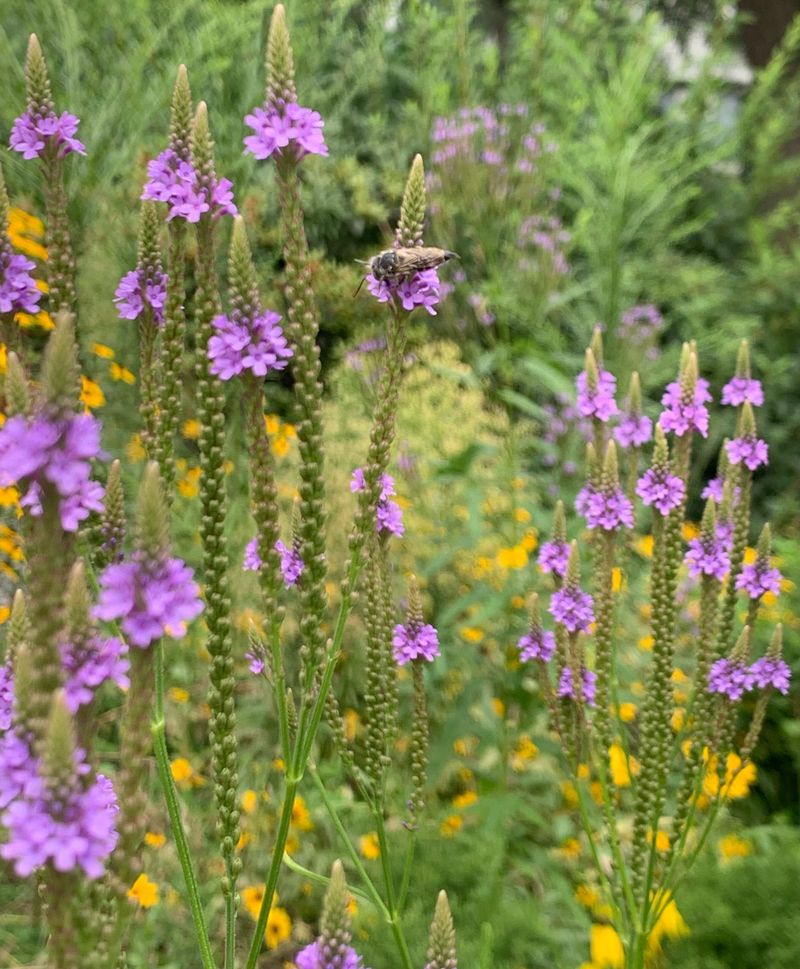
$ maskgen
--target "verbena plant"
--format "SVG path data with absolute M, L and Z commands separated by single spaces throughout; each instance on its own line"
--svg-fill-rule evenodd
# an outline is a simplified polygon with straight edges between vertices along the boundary
M 45 898 L 51 965 L 113 967 L 125 958 L 141 870 L 147 771 L 153 750 L 203 967 L 257 966 L 283 863 L 328 887 L 318 938 L 294 956 L 299 969 L 353 969 L 362 963 L 352 944 L 344 870 L 337 861 L 329 876 L 305 868 L 285 854 L 299 786 L 310 775 L 358 879 L 357 893 L 381 916 L 404 969 L 421 964 L 422 940 L 408 938 L 403 917 L 416 865 L 416 833 L 424 812 L 428 748 L 425 665 L 439 654 L 438 633 L 426 619 L 422 588 L 410 578 L 404 622 L 395 622 L 392 539 L 405 528 L 388 467 L 406 358 L 408 314 L 419 307 L 434 315 L 444 293 L 435 269 L 382 278 L 367 274 L 368 290 L 388 311 L 368 451 L 349 483 L 357 503 L 336 601 L 329 601 L 329 552 L 318 302 L 300 198 L 305 157 L 328 155 L 320 114 L 298 104 L 289 34 L 280 5 L 273 13 L 267 47 L 267 87 L 264 102 L 247 116 L 246 154 L 273 162 L 286 274 L 284 317 L 262 304 L 246 230 L 228 180 L 217 176 L 206 104 L 193 105 L 187 72 L 180 68 L 173 95 L 168 147 L 150 164 L 142 199 L 137 263 L 116 288 L 117 310 L 138 325 L 141 442 L 148 460 L 129 523 L 120 462 L 106 463 L 99 420 L 81 409 L 77 342 L 81 321 L 64 176 L 72 155 L 85 153 L 74 115 L 56 112 L 44 57 L 34 35 L 26 61 L 28 104 L 12 129 L 11 148 L 41 167 L 46 202 L 47 280 L 36 283 L 32 262 L 13 253 L 5 231 L 8 205 L 1 186 L 0 311 L 6 339 L 5 423 L 0 431 L 0 485 L 18 490 L 25 558 L 24 585 L 14 596 L 0 681 L 0 852 L 21 878 L 36 875 Z M 751 472 L 766 460 L 766 445 L 756 437 L 752 407 L 762 399 L 744 350 L 725 396 L 742 411 L 687 561 L 702 582 L 693 699 L 674 725 L 671 688 L 682 530 L 693 433 L 707 434 L 707 386 L 698 375 L 695 348 L 686 346 L 678 381 L 668 388 L 650 469 L 636 486 L 640 452 L 651 431 L 633 382 L 627 415 L 615 435 L 630 457 L 621 472 L 606 423 L 617 409 L 597 336 L 579 384 L 579 408 L 592 423 L 587 486 L 579 497 L 595 548 L 594 597 L 580 591 L 578 547 L 568 548 L 562 511 L 542 562 L 557 578 L 550 607 L 557 631 L 546 633 L 535 601 L 521 659 L 541 665 L 543 692 L 575 781 L 588 839 L 629 966 L 640 967 L 676 886 L 753 749 L 769 690 L 786 688 L 778 630 L 764 658 L 748 664 L 760 597 L 777 583 L 765 530 L 755 563 L 745 563 Z M 245 415 L 251 511 L 256 530 L 243 566 L 256 574 L 265 629 L 252 631 L 246 663 L 272 695 L 284 776 L 279 814 L 253 936 L 237 946 L 240 815 L 235 663 L 225 474 L 226 398 L 229 394 Z M 222 931 L 210 928 L 169 759 L 164 712 L 171 640 L 181 640 L 202 613 L 209 666 L 208 709 L 217 843 L 221 861 Z M 627 737 L 618 719 L 613 572 L 633 520 L 633 487 L 655 514 L 652 598 L 653 665 L 638 736 Z M 193 370 L 199 431 L 202 591 L 186 561 L 171 553 L 170 508 L 175 492 L 175 446 L 187 370 Z M 351 786 L 374 818 L 381 878 L 367 872 L 314 764 L 322 722 L 326 721 Z M 279 519 L 273 451 L 264 411 L 276 374 L 291 371 L 299 452 L 297 500 L 290 531 Z M 351 745 L 334 686 L 357 595 L 364 626 L 363 744 Z M 100 768 L 105 753 L 94 743 L 98 690 L 109 680 L 128 691 L 117 716 L 119 767 L 110 778 Z M 393 246 L 421 247 L 427 206 L 422 158 L 416 156 L 406 186 Z M 427 969 L 456 969 L 455 933 L 446 897 L 437 900 L 427 951 Z M 55 326 L 40 360 L 14 327 L 16 314 L 38 312 L 44 291 Z M 412 712 L 407 776 L 395 768 L 402 666 L 410 670 Z M 635 774 L 634 757 L 641 763 L 629 833 L 618 825 L 617 777 Z M 220 220 L 233 216 L 225 313 L 215 259 Z M 608 848 L 596 841 L 584 787 L 593 776 L 599 781 Z M 736 745 L 738 699 L 752 688 L 760 691 L 752 726 Z M 393 864 L 388 818 L 402 819 L 403 861 Z M 737 591 L 751 596 L 746 625 L 734 635 Z M 284 624 L 287 607 L 298 615 L 297 643 L 292 643 Z M 696 825 L 701 796 L 712 804 L 704 825 Z

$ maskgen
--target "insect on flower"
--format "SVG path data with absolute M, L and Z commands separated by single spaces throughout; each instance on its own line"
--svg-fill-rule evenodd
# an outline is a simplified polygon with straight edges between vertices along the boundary
M 366 261 L 356 260 L 368 268 L 368 272 L 377 280 L 383 281 L 398 280 L 428 270 L 433 269 L 454 258 L 459 258 L 457 253 L 436 246 L 415 246 L 411 247 L 400 247 L 384 250 Z M 356 291 L 356 295 L 363 284 L 363 280 Z

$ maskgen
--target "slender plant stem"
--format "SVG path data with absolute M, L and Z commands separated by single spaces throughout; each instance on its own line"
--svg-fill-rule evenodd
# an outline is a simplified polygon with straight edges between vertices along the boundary
M 415 851 L 417 830 L 415 828 L 410 832 L 407 846 L 402 881 L 398 901 L 398 908 L 401 913 L 404 908 L 410 884 Z
M 381 866 L 386 888 L 388 907 L 391 916 L 389 924 L 400 954 L 405 969 L 413 969 L 413 965 L 400 922 L 398 909 L 395 897 L 393 881 L 389 866 L 389 857 L 388 846 L 385 833 L 384 819 L 380 811 L 376 807 L 373 811 L 376 824 L 379 844 Z
M 331 878 L 313 871 L 300 864 L 289 855 L 285 853 L 283 861 L 289 869 L 315 883 L 324 886 L 328 886 Z M 375 899 L 366 891 L 348 884 L 348 892 L 357 897 L 370 904 L 375 904 Z
M 188 896 L 202 962 L 204 969 L 216 969 L 198 889 L 198 885 L 193 868 L 189 849 L 180 814 L 180 808 L 170 769 L 165 732 L 164 699 L 164 666 L 163 641 L 159 640 L 154 646 L 155 654 L 155 680 L 154 717 L 151 725 L 157 769 L 164 793 L 167 809 Z

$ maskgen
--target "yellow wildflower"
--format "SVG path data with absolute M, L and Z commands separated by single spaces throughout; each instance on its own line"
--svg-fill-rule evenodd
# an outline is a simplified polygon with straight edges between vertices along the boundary
M 354 708 L 349 708 L 345 710 L 343 718 L 345 738 L 348 743 L 353 743 L 357 735 L 360 724 L 360 717 L 358 712 Z
M 310 831 L 314 829 L 314 824 L 302 796 L 297 795 L 292 808 L 291 824 L 301 831 Z
M 255 791 L 251 789 L 246 789 L 241 796 L 241 804 L 243 811 L 247 814 L 252 814 L 255 812 L 257 805 L 257 795 Z
M 568 781 L 563 781 L 561 784 L 562 794 L 565 804 L 569 807 L 574 807 L 578 805 L 579 801 L 577 790 L 572 782 Z
M 637 705 L 631 702 L 624 702 L 619 705 L 619 715 L 621 720 L 626 723 L 630 723 L 635 719 L 637 712 Z
M 563 842 L 561 846 L 557 851 L 561 856 L 569 860 L 573 860 L 579 858 L 581 853 L 581 846 L 579 841 L 575 838 L 568 838 Z
M 510 762 L 512 769 L 516 772 L 520 772 L 524 770 L 527 763 L 536 758 L 539 752 L 538 748 L 529 735 L 526 733 L 520 736 L 511 757 Z
M 585 883 L 581 883 L 576 888 L 574 893 L 576 900 L 586 908 L 591 909 L 599 902 L 599 894 L 595 888 Z
M 647 652 L 651 652 L 653 648 L 654 642 L 654 637 L 648 634 L 638 640 L 637 644 L 640 649 Z
M 659 952 L 661 947 L 661 941 L 664 937 L 671 938 L 680 938 L 689 934 L 689 929 L 677 907 L 674 899 L 659 892 L 655 897 L 653 905 L 656 910 L 661 912 L 652 930 L 647 943 L 648 952 L 651 956 Z
M 190 498 L 196 497 L 199 493 L 199 484 L 201 473 L 200 466 L 187 469 L 184 476 L 179 479 L 177 483 L 178 490 L 183 497 Z
M 535 550 L 538 544 L 538 539 L 536 531 L 532 529 L 528 529 L 525 533 L 519 544 L 519 546 L 529 553 Z
M 497 563 L 501 568 L 508 569 L 519 569 L 525 567 L 528 562 L 528 552 L 520 545 L 504 548 L 497 553 L 496 559 Z
M 166 838 L 164 834 L 160 832 L 151 832 L 149 831 L 145 833 L 144 840 L 145 844 L 150 847 L 159 848 L 163 846 L 166 842 Z
M 87 408 L 91 409 L 100 407 L 105 404 L 105 399 L 104 394 L 100 386 L 94 381 L 82 374 L 81 381 L 81 390 L 79 398 L 80 402 Z
M 682 536 L 685 541 L 689 541 L 696 538 L 700 535 L 700 528 L 694 523 L 688 522 L 684 522 L 682 529 Z
M 453 797 L 452 802 L 452 806 L 457 809 L 463 809 L 467 808 L 479 800 L 476 791 L 466 791 Z
M 265 888 L 264 884 L 259 886 L 246 886 L 241 891 L 241 899 L 243 906 L 249 915 L 256 921 L 258 917 L 264 896 Z M 274 899 L 277 902 L 277 893 Z
M 189 694 L 186 689 L 178 687 L 171 687 L 168 691 L 169 696 L 175 703 L 186 703 L 189 699 Z
M 481 641 L 485 635 L 484 631 L 478 627 L 463 627 L 460 631 L 461 636 L 467 641 L 473 643 L 477 643 Z
M 9 605 L 2 605 L 0 608 L 0 625 L 5 623 L 9 619 L 11 612 Z
M 623 969 L 625 960 L 623 945 L 618 933 L 612 925 L 594 923 L 591 927 L 590 934 L 590 956 L 592 965 L 597 969 Z
M 526 508 L 516 507 L 513 513 L 515 521 L 523 524 L 529 522 L 531 518 L 530 512 Z
M 204 782 L 202 777 L 195 772 L 190 763 L 186 758 L 177 758 L 171 762 L 171 771 L 173 779 L 179 787 L 185 788 L 202 785 Z
M 359 840 L 359 849 L 364 858 L 370 860 L 377 860 L 380 856 L 380 847 L 377 833 L 373 831 L 361 836 Z
M 629 760 L 623 747 L 617 742 L 613 742 L 609 748 L 609 761 L 610 769 L 613 781 L 616 787 L 626 787 L 630 785 L 631 779 L 631 773 L 635 774 L 638 773 L 638 763 L 632 756 Z
M 283 942 L 287 940 L 291 935 L 292 927 L 292 922 L 288 912 L 283 907 L 272 907 L 269 913 L 264 937 L 268 948 L 275 949 Z
M 115 362 L 112 362 L 110 368 L 110 375 L 113 380 L 125 382 L 130 385 L 134 384 L 136 379 L 134 374 L 127 368 Z
M 142 443 L 141 435 L 136 432 L 131 438 L 126 447 L 126 454 L 131 461 L 136 462 L 142 461 L 147 455 Z
M 612 570 L 612 591 L 615 593 L 619 592 L 622 588 L 623 584 L 623 575 L 622 570 L 618 567 L 614 567 Z
M 50 315 L 45 311 L 40 311 L 35 314 L 30 314 L 23 312 L 19 312 L 14 316 L 14 320 L 23 328 L 29 328 L 35 326 L 39 326 L 43 329 L 49 331 L 53 329 L 55 325 Z
M 91 349 L 94 354 L 102 359 L 113 360 L 116 352 L 110 347 L 102 343 L 94 342 L 91 347 Z
M 199 438 L 201 427 L 200 422 L 196 419 L 187 419 L 182 426 L 182 433 L 185 438 L 192 440 Z
M 0 374 L 5 374 L 7 369 L 7 348 L 5 343 L 0 343 Z
M 235 847 L 235 851 L 239 853 L 251 842 L 252 838 L 251 834 L 246 831 L 242 831 Z
M 654 539 L 652 535 L 647 535 L 639 538 L 634 544 L 635 549 L 644 557 L 648 558 L 652 557 L 654 545 Z
M 670 842 L 669 837 L 665 831 L 658 830 L 656 834 L 656 851 L 661 853 L 666 852 L 669 848 Z M 647 833 L 647 843 L 652 845 L 653 839 L 653 834 L 651 829 Z
M 505 714 L 505 705 L 502 699 L 494 696 L 491 700 L 491 704 L 493 712 L 498 718 L 502 719 Z
M 127 897 L 138 903 L 141 908 L 149 908 L 155 905 L 158 901 L 159 889 L 158 885 L 150 880 L 146 874 L 142 873 L 137 878 L 132 886 L 127 893 Z
M 441 834 L 445 837 L 452 838 L 460 830 L 463 825 L 463 818 L 459 815 L 450 815 L 441 823 L 440 830 Z
M 735 858 L 744 857 L 752 853 L 752 844 L 747 840 L 742 838 L 735 834 L 729 834 L 720 839 L 718 846 L 720 857 L 723 862 L 727 862 Z
M 676 707 L 671 716 L 671 724 L 672 728 L 676 733 L 682 730 L 685 722 L 686 712 L 683 707 Z

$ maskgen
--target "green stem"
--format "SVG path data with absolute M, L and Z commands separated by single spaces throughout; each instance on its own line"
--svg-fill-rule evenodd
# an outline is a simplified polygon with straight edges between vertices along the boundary
M 401 885 L 398 901 L 398 908 L 401 913 L 404 908 L 410 884 L 412 870 L 416 844 L 417 829 L 415 827 L 410 833 L 408 841 Z
M 158 773 L 164 793 L 167 809 L 188 896 L 201 958 L 204 969 L 215 969 L 215 964 L 209 941 L 208 932 L 200 899 L 198 885 L 193 868 L 186 835 L 182 824 L 178 800 L 171 773 L 165 734 L 164 695 L 164 665 L 163 640 L 158 640 L 154 647 L 155 653 L 155 682 L 154 717 L 151 726 Z
M 327 887 L 330 883 L 330 878 L 313 871 L 300 864 L 289 855 L 285 853 L 284 858 L 284 862 L 289 869 L 315 883 Z M 348 885 L 348 893 L 356 896 L 366 902 L 374 904 L 375 900 L 370 894 L 362 889 Z

